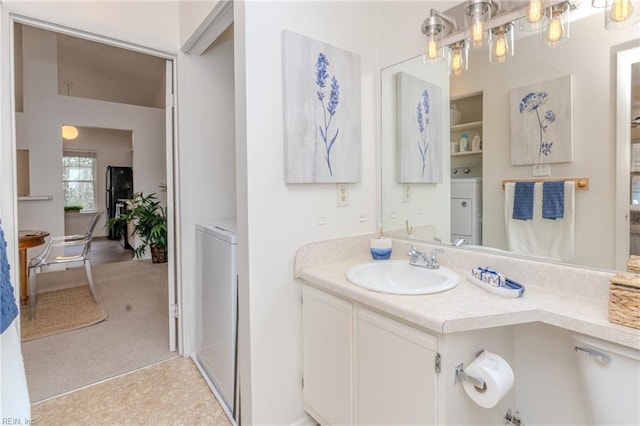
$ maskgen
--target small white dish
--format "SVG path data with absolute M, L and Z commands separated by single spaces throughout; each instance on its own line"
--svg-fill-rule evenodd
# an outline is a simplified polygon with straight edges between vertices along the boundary
M 524 293 L 525 289 L 523 285 L 519 284 L 507 279 L 506 285 L 502 286 L 495 286 L 484 282 L 474 277 L 471 271 L 468 275 L 469 281 L 477 286 L 490 293 L 498 296 L 510 298 L 516 298 L 521 297 Z

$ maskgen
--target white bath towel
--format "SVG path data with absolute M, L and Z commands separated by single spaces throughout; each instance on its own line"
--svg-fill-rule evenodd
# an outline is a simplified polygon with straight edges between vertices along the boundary
M 564 190 L 564 217 L 556 219 L 543 219 L 542 214 L 542 205 L 543 183 L 536 183 L 534 187 L 534 211 L 532 220 L 523 220 L 513 219 L 513 205 L 515 189 L 515 183 L 506 183 L 505 188 L 505 214 L 506 232 L 509 250 L 518 253 L 565 261 L 573 261 L 575 257 L 574 250 L 575 204 L 575 182 L 566 180 Z

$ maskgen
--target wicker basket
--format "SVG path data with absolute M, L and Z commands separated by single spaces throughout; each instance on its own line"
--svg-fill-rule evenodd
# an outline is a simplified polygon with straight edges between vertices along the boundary
M 623 273 L 615 275 L 610 281 L 609 302 L 609 321 L 619 324 L 635 328 L 640 329 L 640 275 Z
M 640 256 L 632 255 L 629 258 L 627 265 L 627 270 L 631 272 L 638 273 L 640 273 Z

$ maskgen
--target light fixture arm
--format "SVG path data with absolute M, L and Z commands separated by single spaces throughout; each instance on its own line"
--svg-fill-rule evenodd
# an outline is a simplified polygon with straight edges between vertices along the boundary
M 458 28 L 456 22 L 451 18 L 445 15 L 434 9 L 430 9 L 430 14 L 423 22 L 421 29 L 422 33 L 426 35 L 435 30 L 437 32 L 449 33 L 452 31 L 457 31 Z M 445 22 L 452 28 L 448 31 L 445 31 L 446 27 Z
M 436 16 L 440 18 L 450 24 L 452 28 L 452 31 L 457 31 L 458 29 L 457 24 L 454 19 L 453 19 L 442 13 L 434 9 L 431 9 L 430 12 L 431 17 Z

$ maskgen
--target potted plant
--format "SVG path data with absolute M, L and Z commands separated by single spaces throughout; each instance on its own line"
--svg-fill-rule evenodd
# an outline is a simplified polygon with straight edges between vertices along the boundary
M 70 205 L 68 206 L 64 206 L 64 209 L 65 213 L 79 213 L 83 208 L 82 206 L 78 205 Z
M 141 258 L 144 254 L 148 246 L 151 250 L 152 263 L 163 263 L 167 261 L 167 214 L 166 207 L 162 207 L 154 193 L 145 196 L 142 192 L 137 192 L 132 196 L 130 209 L 118 217 L 109 220 L 109 228 L 123 229 L 130 223 L 132 226 L 132 235 L 140 237 L 140 243 L 135 246 L 134 253 L 135 258 Z

